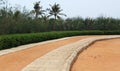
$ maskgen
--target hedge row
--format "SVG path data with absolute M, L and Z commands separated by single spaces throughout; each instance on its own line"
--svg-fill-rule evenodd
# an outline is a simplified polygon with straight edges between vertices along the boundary
M 54 39 L 65 37 L 73 36 L 82 35 L 114 35 L 112 34 L 116 35 L 114 34 L 120 34 L 120 31 L 62 31 L 58 32 L 49 32 L 39 33 L 25 34 L 20 34 L 8 35 L 4 35 L 0 36 L 0 50 L 5 49 L 11 48 L 12 47 L 16 47 L 17 46 L 26 44 L 31 43 L 41 42 L 42 41 Z

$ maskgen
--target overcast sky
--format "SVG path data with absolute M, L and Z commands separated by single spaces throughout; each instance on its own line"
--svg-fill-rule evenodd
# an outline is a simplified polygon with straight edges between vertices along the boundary
M 62 9 L 63 9 L 63 13 L 67 14 L 68 17 L 76 17 L 78 16 L 86 18 L 84 17 L 90 17 L 94 18 L 100 16 L 108 16 L 106 17 L 110 16 L 108 17 L 120 18 L 120 0 L 41 0 L 41 4 L 43 7 L 45 9 L 49 7 L 49 4 L 54 4 L 55 2 L 60 4 Z M 40 1 L 38 0 L 8 0 L 9 3 L 13 5 L 18 4 L 22 6 L 26 6 L 26 8 L 31 10 L 32 8 L 33 10 L 33 3 L 37 2 L 35 1 Z

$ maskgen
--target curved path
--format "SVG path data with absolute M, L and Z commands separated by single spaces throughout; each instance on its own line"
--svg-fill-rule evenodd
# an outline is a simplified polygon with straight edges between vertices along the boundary
M 5 54 L 1 54 L 0 59 L 0 71 L 22 71 L 20 70 L 25 71 L 69 71 L 71 65 L 73 61 L 79 52 L 83 50 L 89 45 L 98 40 L 108 39 L 115 38 L 120 38 L 120 36 L 98 36 L 100 37 L 96 36 L 79 36 L 77 37 L 73 37 L 62 40 L 55 41 L 37 45 L 32 47 L 13 51 L 11 50 L 9 50 L 13 52 L 12 53 L 10 52 L 6 53 L 5 51 Z M 91 38 L 92 37 L 94 38 Z
M 109 40 L 99 41 L 90 46 L 89 47 L 88 49 L 84 51 L 80 54 L 75 62 L 72 67 L 71 71 L 120 71 L 120 39 L 113 39 Z
M 90 37 L 88 36 L 80 36 L 76 37 L 68 38 L 67 39 L 55 41 L 56 42 L 50 42 L 43 44 L 37 45 L 31 48 L 25 49 L 20 51 L 14 52 L 4 55 L 0 56 L 0 71 L 19 71 L 27 65 L 29 64 L 34 60 L 42 56 L 51 51 L 52 51 L 52 50 L 64 45 L 72 43 L 85 38 Z

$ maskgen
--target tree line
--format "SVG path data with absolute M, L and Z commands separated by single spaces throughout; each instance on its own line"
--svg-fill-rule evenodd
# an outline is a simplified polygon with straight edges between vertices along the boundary
M 56 31 L 60 31 L 77 30 L 120 30 L 120 19 L 117 19 L 109 17 L 98 17 L 94 19 L 92 18 L 86 18 L 84 19 L 80 17 L 76 17 L 72 18 L 62 19 L 62 16 L 67 16 L 66 14 L 62 13 L 63 10 L 61 8 L 59 4 L 55 3 L 54 5 L 50 5 L 50 8 L 48 8 L 45 10 L 43 10 L 40 1 L 35 3 L 34 4 L 34 10 L 29 11 L 24 7 L 22 11 L 17 7 L 14 7 L 14 8 L 7 5 L 5 1 L 1 0 L 0 1 L 0 34 L 8 34 L 25 33 L 30 33 L 43 32 Z M 54 17 L 51 17 L 52 16 Z

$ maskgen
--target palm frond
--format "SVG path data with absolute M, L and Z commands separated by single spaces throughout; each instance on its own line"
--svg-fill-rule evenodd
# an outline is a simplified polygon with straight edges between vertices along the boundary
M 46 16 L 49 17 L 53 15 L 51 15 Z
M 59 16 L 56 17 L 59 19 L 61 19 L 61 17 Z
M 51 8 L 48 8 L 47 11 L 49 11 L 50 16 L 54 16 L 56 20 L 58 17 L 58 19 L 62 17 L 58 16 L 61 15 L 67 16 L 64 14 L 60 12 L 63 11 L 60 6 L 59 4 L 55 3 L 54 5 L 50 5 Z
M 63 13 L 59 13 L 59 15 L 62 15 L 66 17 L 67 15 Z

